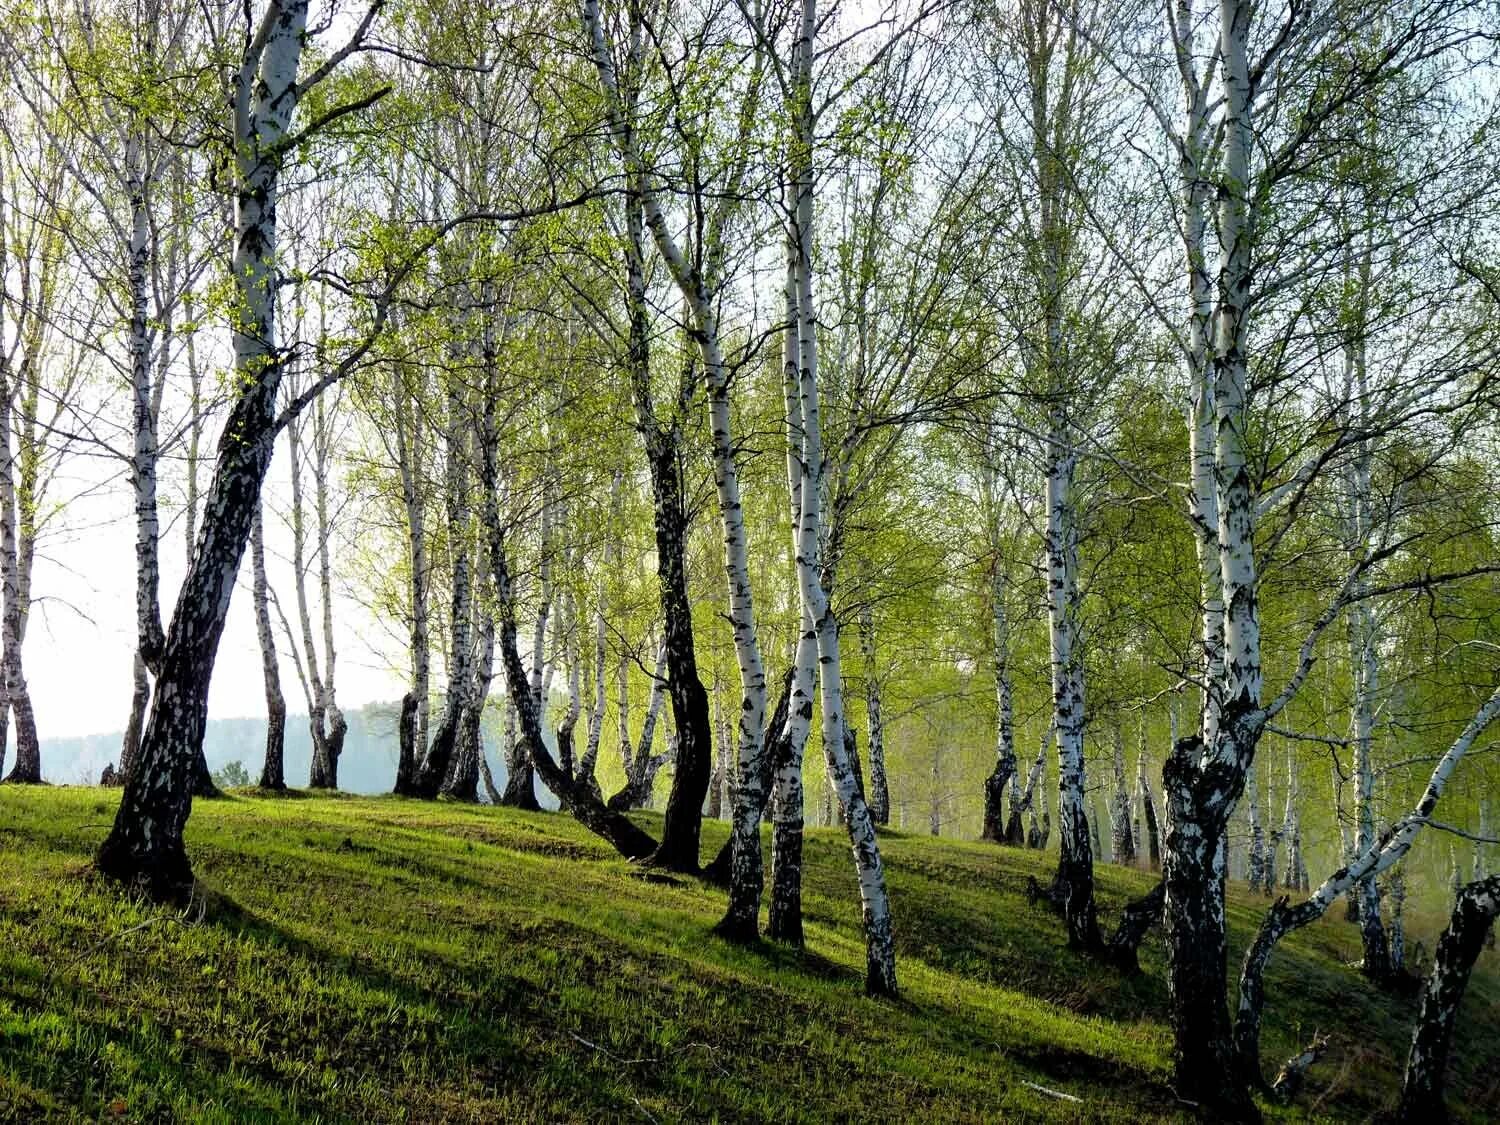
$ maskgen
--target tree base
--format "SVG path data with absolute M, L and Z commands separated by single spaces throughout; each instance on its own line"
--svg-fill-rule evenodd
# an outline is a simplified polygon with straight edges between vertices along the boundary
M 102 844 L 93 868 L 104 878 L 119 885 L 129 893 L 138 894 L 156 904 L 184 907 L 192 901 L 196 884 L 185 850 L 180 848 L 144 857 L 132 854 L 126 849 L 115 844 L 112 836 Z
M 689 855 L 682 849 L 670 845 L 664 841 L 651 853 L 637 862 L 642 866 L 656 870 L 692 876 L 698 876 L 701 870 L 696 854 Z
M 733 944 L 746 946 L 756 944 L 759 940 L 757 919 L 744 917 L 732 913 L 726 915 L 711 931 L 714 935 Z
M 713 885 L 726 888 L 730 885 L 732 856 L 732 838 L 726 840 L 724 844 L 713 860 L 700 870 L 700 877 Z

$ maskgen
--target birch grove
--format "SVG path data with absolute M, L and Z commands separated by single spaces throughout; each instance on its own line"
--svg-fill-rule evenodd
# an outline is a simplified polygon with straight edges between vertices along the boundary
M 865 991 L 887 998 L 947 955 L 907 936 L 903 895 L 925 902 L 912 850 L 964 839 L 977 903 L 1021 887 L 1033 940 L 1082 953 L 1108 974 L 1158 973 L 1174 1097 L 1213 1119 L 1248 1120 L 1303 1095 L 1341 1044 L 1317 1034 L 1267 1078 L 1260 1045 L 1282 941 L 1309 927 L 1361 951 L 1347 988 L 1421 997 L 1399 1114 L 1437 1114 L 1460 999 L 1495 915 L 1492 808 L 1496 657 L 1500 151 L 1492 12 L 1477 0 L 1328 6 L 1177 0 L 1165 6 L 1010 0 L 976 6 L 597 0 L 550 6 L 145 0 L 133 6 L 49 3 L 0 13 L 0 760 L 8 782 L 58 781 L 52 700 L 57 623 L 119 637 L 118 802 L 94 860 L 103 877 L 162 902 L 192 900 L 199 876 L 184 835 L 197 798 L 217 795 L 214 723 L 243 686 L 215 667 L 222 645 L 251 658 L 258 794 L 378 786 L 403 817 L 435 808 L 532 833 L 567 816 L 608 845 L 597 861 L 700 896 L 736 957 L 847 958 L 833 927 L 859 925 Z M 124 616 L 89 615 L 106 565 L 129 578 Z M 846 867 L 837 887 L 806 874 L 833 838 Z M 1231 925 L 1249 942 L 1231 992 Z

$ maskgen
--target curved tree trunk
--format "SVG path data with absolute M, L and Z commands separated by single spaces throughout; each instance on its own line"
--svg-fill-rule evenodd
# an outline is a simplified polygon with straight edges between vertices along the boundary
M 677 745 L 676 766 L 667 803 L 660 846 L 651 863 L 675 871 L 698 872 L 702 810 L 712 771 L 712 737 L 708 696 L 697 668 L 686 569 L 687 516 L 685 507 L 679 441 L 663 441 L 649 452 L 654 498 L 654 518 L 660 600 L 663 613 L 663 639 Z
M 655 852 L 657 842 L 623 815 L 599 800 L 591 788 L 577 783 L 562 770 L 543 743 L 540 706 L 520 656 L 514 598 L 498 504 L 495 429 L 493 395 L 486 395 L 484 407 L 486 418 L 481 434 L 481 479 L 484 507 L 482 521 L 485 529 L 499 623 L 499 647 L 509 695 L 518 718 L 522 737 L 528 743 L 529 757 L 542 781 L 557 795 L 562 807 L 589 829 L 609 842 L 627 859 L 641 859 Z
M 1396 1118 L 1399 1122 L 1424 1125 L 1448 1120 L 1442 1090 L 1454 1026 L 1474 963 L 1481 952 L 1500 907 L 1500 875 L 1464 886 L 1458 897 L 1448 926 L 1439 940 L 1433 966 L 1422 999 L 1406 1067 Z
M 748 550 L 730 408 L 730 372 L 720 341 L 716 289 L 722 248 L 711 244 L 699 262 L 689 258 L 673 235 L 659 200 L 651 189 L 635 138 L 632 106 L 622 94 L 597 0 L 584 0 L 583 13 L 596 68 L 609 110 L 611 127 L 625 167 L 627 186 L 627 222 L 643 219 L 689 310 L 693 335 L 703 363 L 717 496 L 723 532 L 730 621 L 741 677 L 740 746 L 733 826 L 734 851 L 729 908 L 718 931 L 737 940 L 756 936 L 763 879 L 759 827 L 766 795 L 760 781 L 764 742 L 766 684 L 756 627 L 748 561 Z M 646 32 L 639 19 L 631 21 L 630 58 L 638 60 Z

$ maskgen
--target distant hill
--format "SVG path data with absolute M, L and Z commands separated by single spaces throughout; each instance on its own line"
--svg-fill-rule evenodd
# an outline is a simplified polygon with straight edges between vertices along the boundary
M 345 712 L 349 727 L 339 766 L 339 789 L 356 794 L 377 794 L 391 791 L 398 757 L 397 723 L 400 702 L 378 702 Z M 41 740 L 43 776 L 51 782 L 69 784 L 96 784 L 106 764 L 118 762 L 123 735 L 122 731 L 78 737 Z M 205 756 L 212 771 L 234 761 L 241 762 L 253 780 L 258 777 L 263 760 L 267 725 L 263 718 L 210 719 L 205 738 Z M 311 759 L 311 737 L 306 714 L 288 715 L 285 742 L 285 773 L 289 786 L 300 787 L 307 784 Z M 496 786 L 503 786 L 506 775 L 493 730 L 485 729 L 485 742 Z M 555 808 L 555 799 L 539 786 L 539 796 L 544 804 Z

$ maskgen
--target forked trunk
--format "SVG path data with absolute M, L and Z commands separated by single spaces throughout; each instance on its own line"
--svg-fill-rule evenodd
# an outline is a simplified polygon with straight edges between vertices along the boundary
M 1254 1121 L 1260 1117 L 1238 1074 L 1225 995 L 1227 939 L 1223 905 L 1226 855 L 1223 823 L 1206 816 L 1197 765 L 1203 754 L 1203 742 L 1195 736 L 1178 740 L 1163 772 L 1164 803 L 1166 814 L 1163 867 L 1165 893 L 1163 918 L 1168 952 L 1168 1000 L 1173 1022 L 1175 1087 L 1177 1095 L 1227 1120 Z
M 201 760 L 209 680 L 272 448 L 283 359 L 275 344 L 275 295 L 278 285 L 275 206 L 281 146 L 297 102 L 297 73 L 306 28 L 307 0 L 279 0 L 268 6 L 259 31 L 246 47 L 234 88 L 236 207 L 233 276 L 236 294 L 234 345 L 236 398 L 226 420 L 195 551 L 165 640 L 162 661 L 135 775 L 127 781 L 112 829 L 99 850 L 96 867 L 106 876 L 141 888 L 156 898 L 181 898 L 192 884 L 192 874 L 182 838 L 191 803 L 194 766 Z

